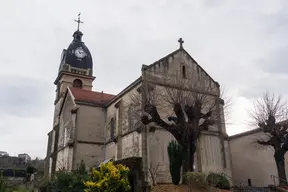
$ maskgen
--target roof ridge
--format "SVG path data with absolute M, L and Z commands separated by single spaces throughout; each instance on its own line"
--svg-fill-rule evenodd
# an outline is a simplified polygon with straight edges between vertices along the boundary
M 184 51 L 197 66 L 200 67 L 200 68 L 210 79 L 216 83 L 218 82 L 214 80 L 211 76 L 197 61 L 190 55 L 188 51 L 187 51 L 182 47 L 181 47 L 176 50 L 165 56 L 149 65 L 148 65 L 146 69 L 152 68 L 155 65 L 171 56 L 179 51 Z
M 166 59 L 179 51 L 184 50 L 184 48 L 178 48 L 178 49 L 174 51 L 159 59 L 147 66 L 149 67 L 146 69 L 150 68 L 160 62 Z
M 102 91 L 102 92 L 90 90 L 76 88 L 74 87 L 70 87 L 73 89 L 79 91 L 77 90 L 88 92 L 96 93 L 103 94 L 107 95 L 116 96 L 116 95 L 108 93 L 106 93 Z

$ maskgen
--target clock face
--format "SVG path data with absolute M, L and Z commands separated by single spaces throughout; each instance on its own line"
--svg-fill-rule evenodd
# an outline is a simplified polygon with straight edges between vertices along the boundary
M 84 58 L 86 55 L 85 51 L 81 48 L 83 47 L 78 47 L 75 51 L 75 56 L 79 58 Z

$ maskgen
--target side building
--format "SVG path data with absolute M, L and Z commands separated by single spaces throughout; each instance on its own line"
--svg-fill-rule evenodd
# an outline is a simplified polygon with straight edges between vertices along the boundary
M 256 141 L 265 136 L 265 134 L 258 128 L 238 134 L 229 137 L 229 143 L 231 151 L 232 164 L 233 176 L 233 182 L 238 185 L 241 183 L 248 186 L 248 179 L 250 180 L 252 185 L 260 187 L 271 185 L 275 185 L 274 180 L 275 179 L 276 184 L 278 184 L 277 169 L 274 157 L 274 149 L 271 147 L 258 145 Z M 288 155 L 286 152 L 285 159 L 285 166 L 287 171 L 288 163 Z M 286 176 L 288 176 L 286 170 Z M 273 179 L 273 176 L 277 177 Z

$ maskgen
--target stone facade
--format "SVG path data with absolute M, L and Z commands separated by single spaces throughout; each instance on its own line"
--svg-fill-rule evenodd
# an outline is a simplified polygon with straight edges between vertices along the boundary
M 51 174 L 60 169 L 74 170 L 83 159 L 88 168 L 94 166 L 107 159 L 121 160 L 131 157 L 142 158 L 143 169 L 146 180 L 149 181 L 148 169 L 159 165 L 159 172 L 157 176 L 157 182 L 162 183 L 171 183 L 169 171 L 169 162 L 167 150 L 168 143 L 174 139 L 172 135 L 162 128 L 150 126 L 144 126 L 140 120 L 142 108 L 141 103 L 146 96 L 141 91 L 141 86 L 144 86 L 143 81 L 152 85 L 154 91 L 160 91 L 168 87 L 179 90 L 188 91 L 198 91 L 188 85 L 201 85 L 210 87 L 210 89 L 201 92 L 209 98 L 209 102 L 220 101 L 220 91 L 219 84 L 211 78 L 182 47 L 156 62 L 148 66 L 144 65 L 142 68 L 142 76 L 116 96 L 92 91 L 92 84 L 94 77 L 67 71 L 60 71 L 55 82 L 57 86 L 55 105 L 55 110 L 53 128 L 49 134 L 46 162 L 46 170 Z M 200 137 L 195 162 L 196 170 L 207 172 L 214 171 L 224 172 L 231 177 L 231 160 L 228 140 L 226 136 L 225 121 L 224 116 L 221 116 L 215 125 L 211 126 L 208 131 L 202 133 Z M 160 114 L 163 119 L 167 119 L 168 115 L 171 115 L 172 110 L 171 105 L 163 101 L 159 108 Z M 216 106 L 216 113 L 223 114 L 223 102 L 218 102 Z M 182 85 L 172 84 L 180 77 L 186 83 Z M 83 85 L 79 88 L 74 85 L 75 80 L 80 80 Z
M 145 77 L 148 82 L 153 84 L 155 90 L 159 89 L 159 92 L 167 87 L 171 87 L 171 89 L 176 89 L 186 91 L 195 91 L 188 85 L 203 85 L 203 87 L 208 86 L 209 89 L 204 90 L 203 94 L 207 95 L 207 102 L 209 102 L 219 98 L 220 96 L 219 84 L 212 79 L 196 62 L 184 49 L 180 49 L 163 58 L 151 65 L 147 67 Z M 230 153 L 229 149 L 224 144 L 228 145 L 223 108 L 221 103 L 216 106 L 216 111 L 220 117 L 218 122 L 214 125 L 209 127 L 209 131 L 202 132 L 198 144 L 198 149 L 195 158 L 195 169 L 207 173 L 211 171 L 223 172 L 230 176 L 231 176 Z M 167 151 L 167 147 L 169 142 L 174 139 L 172 135 L 163 129 L 159 129 L 154 133 L 149 133 L 148 149 L 149 153 L 149 165 L 154 167 L 160 164 L 161 168 L 158 179 L 158 182 L 165 183 L 171 182 L 169 171 L 169 161 Z M 161 118 L 166 120 L 172 111 L 172 106 L 167 103 L 163 102 L 159 108 Z M 179 79 L 185 79 L 180 81 L 185 83 L 179 83 Z
M 276 164 L 274 160 L 274 150 L 270 147 L 265 147 L 259 145 L 255 142 L 265 134 L 258 129 L 249 131 L 229 137 L 229 142 L 231 151 L 232 161 L 233 179 L 235 184 L 239 184 L 242 183 L 248 185 L 248 179 L 251 179 L 252 185 L 261 187 L 270 185 L 274 185 L 273 177 L 271 179 L 271 175 L 277 176 L 277 171 Z M 285 156 L 285 166 L 288 167 L 288 153 Z M 275 179 L 276 184 L 278 184 L 278 178 Z

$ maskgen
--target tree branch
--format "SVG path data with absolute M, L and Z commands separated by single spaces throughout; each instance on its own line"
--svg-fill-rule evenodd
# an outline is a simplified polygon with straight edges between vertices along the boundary
M 173 108 L 174 112 L 177 117 L 179 123 L 184 123 L 185 121 L 185 116 L 182 109 L 181 105 L 179 103 L 175 103 L 173 106 Z
M 272 144 L 271 140 L 266 141 L 260 140 L 258 140 L 257 143 L 264 146 L 272 145 Z
M 177 117 L 171 116 L 169 118 L 168 116 L 168 121 L 172 121 L 176 124 L 179 122 Z
M 157 124 L 157 125 L 162 127 L 164 128 L 169 127 L 171 126 L 164 121 L 162 119 L 159 114 L 157 109 L 154 105 L 148 104 L 147 103 L 144 107 L 144 111 L 148 113 L 149 115 L 150 113 L 151 118 L 149 119 L 147 116 L 147 115 L 143 115 L 142 120 L 143 124 L 147 124 L 146 125 L 151 122 L 153 122 Z M 144 123 L 143 121 L 144 118 Z

